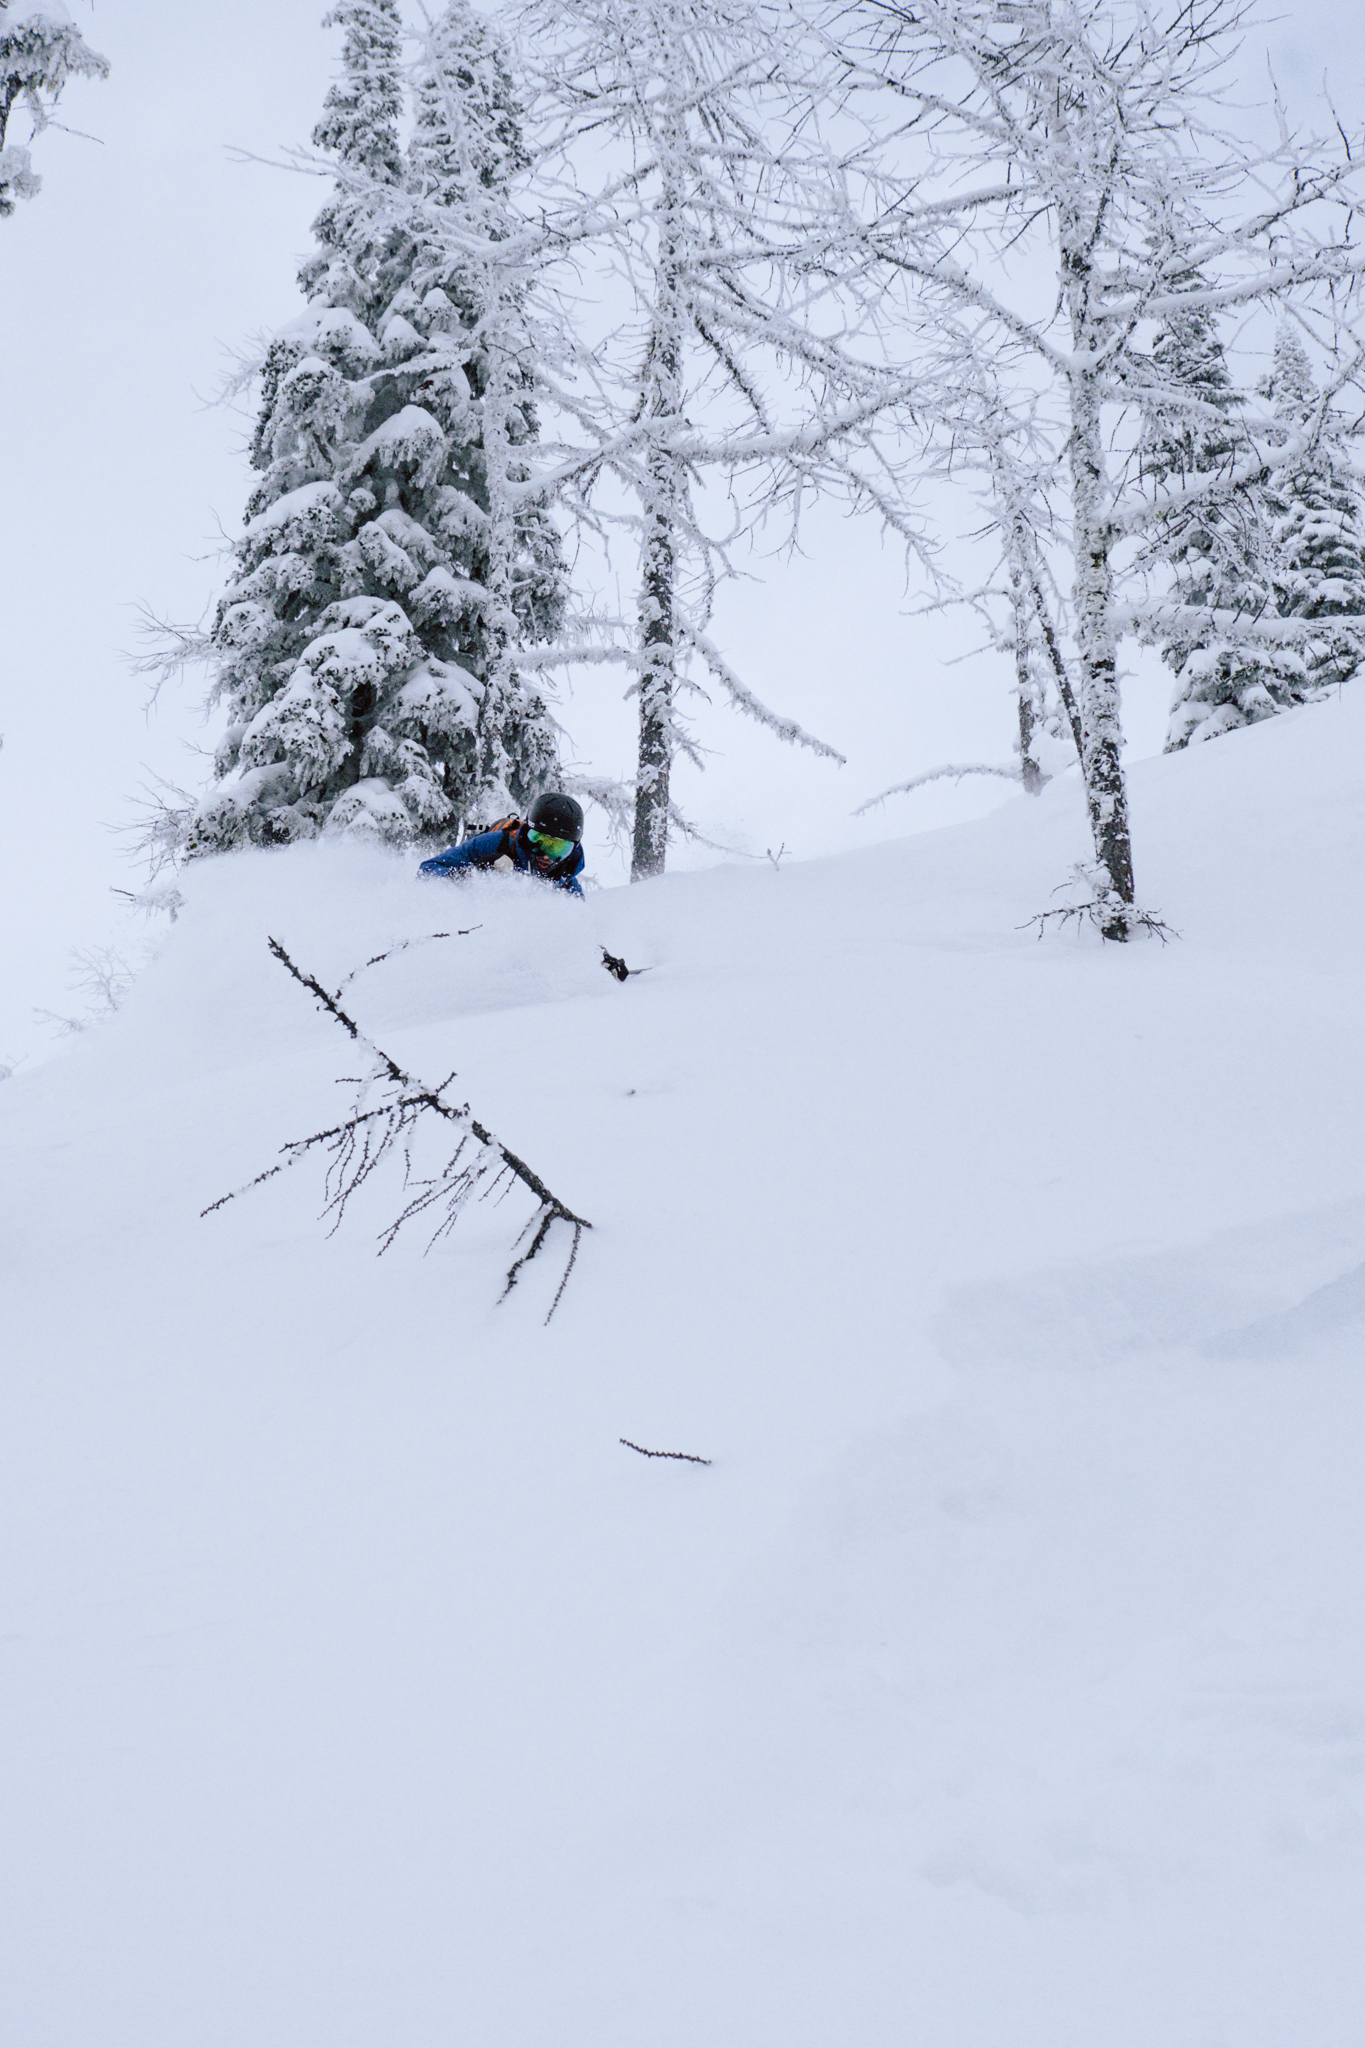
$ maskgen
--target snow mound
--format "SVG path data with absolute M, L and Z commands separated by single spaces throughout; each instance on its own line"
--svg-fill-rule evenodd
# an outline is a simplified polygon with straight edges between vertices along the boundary
M 396 855 L 326 842 L 200 863 L 168 945 L 111 1024 L 2 1094 L 8 1412 L 4 1438 L 5 2039 L 63 2048 L 363 2048 L 438 2040 L 493 2048 L 1356 2048 L 1365 1908 L 1365 1642 L 1361 1610 L 1365 1132 L 1359 1076 L 1365 881 L 1365 692 L 1139 767 L 1132 790 L 1142 898 L 1183 936 L 1119 949 L 1026 928 L 1086 844 L 1078 790 L 1066 780 L 971 825 L 808 866 L 726 868 L 569 902 L 524 882 L 420 883 Z M 426 1257 L 416 1235 L 374 1257 L 396 1190 L 377 1186 L 331 1238 L 308 1163 L 202 1221 L 198 1213 L 348 1101 L 357 1052 L 266 951 L 271 936 L 345 1001 L 406 1069 L 450 1088 L 594 1225 L 553 1321 L 562 1245 L 497 1300 L 526 1201 L 479 1205 Z M 601 970 L 602 946 L 650 972 L 620 985 Z M 712 1461 L 644 1459 L 620 1441 Z

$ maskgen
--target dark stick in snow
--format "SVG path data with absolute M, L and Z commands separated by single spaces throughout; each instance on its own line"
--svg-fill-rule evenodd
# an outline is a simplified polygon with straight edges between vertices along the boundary
M 629 968 L 623 957 L 613 955 L 603 946 L 602 951 L 602 964 L 614 978 L 623 983 L 629 978 L 653 970 L 649 968 Z
M 647 1449 L 625 1439 L 618 1439 L 622 1445 L 648 1458 L 658 1458 L 689 1462 L 704 1466 L 711 1466 L 712 1460 L 691 1454 Z
M 340 1226 L 349 1200 L 393 1149 L 402 1150 L 405 1186 L 412 1196 L 380 1236 L 380 1253 L 388 1249 L 405 1223 L 439 1205 L 443 1211 L 427 1249 L 450 1231 L 474 1193 L 489 1194 L 518 1181 L 534 1195 L 538 1206 L 515 1242 L 519 1246 L 529 1234 L 532 1242 L 509 1266 L 502 1299 L 515 1287 L 521 1271 L 544 1247 L 553 1223 L 561 1220 L 572 1226 L 573 1239 L 565 1269 L 545 1320 L 553 1317 L 575 1263 L 582 1232 L 592 1225 L 565 1205 L 529 1166 L 474 1117 L 467 1103 L 456 1108 L 442 1098 L 454 1074 L 432 1089 L 408 1074 L 366 1035 L 316 977 L 303 971 L 273 936 L 268 941 L 271 953 L 373 1060 L 372 1072 L 360 1080 L 355 1109 L 343 1122 L 282 1146 L 284 1159 L 202 1210 L 204 1217 L 280 1173 L 320 1146 L 328 1155 L 323 1216 L 332 1216 L 332 1231 Z M 440 1172 L 426 1179 L 414 1173 L 411 1150 L 414 1129 L 427 1111 L 460 1128 L 455 1149 Z M 361 1107 L 366 1090 L 377 1083 L 388 1095 L 374 1110 Z

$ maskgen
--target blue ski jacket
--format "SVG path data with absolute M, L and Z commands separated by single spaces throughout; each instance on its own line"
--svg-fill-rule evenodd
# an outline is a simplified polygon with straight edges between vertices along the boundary
M 581 900 L 584 894 L 578 879 L 585 864 L 581 843 L 570 854 L 548 869 L 541 869 L 533 862 L 525 823 L 519 822 L 477 834 L 471 838 L 422 863 L 419 872 L 428 876 L 444 876 L 454 879 L 471 869 L 488 870 L 501 856 L 508 856 L 518 870 L 529 873 Z

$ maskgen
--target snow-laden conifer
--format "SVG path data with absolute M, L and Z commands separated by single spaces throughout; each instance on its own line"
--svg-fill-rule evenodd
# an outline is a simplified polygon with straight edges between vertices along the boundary
M 1191 484 L 1233 476 L 1252 448 L 1243 416 L 1244 398 L 1230 372 L 1215 310 L 1201 303 L 1173 308 L 1159 328 L 1151 353 L 1141 453 L 1146 474 L 1155 486 L 1173 486 L 1178 495 L 1148 542 L 1147 557 L 1155 574 L 1169 576 L 1176 624 L 1162 639 L 1161 657 L 1176 677 L 1166 751 L 1275 714 L 1291 695 L 1297 657 L 1256 630 L 1274 608 L 1272 527 L 1264 493 L 1250 487 L 1228 497 L 1181 499 L 1177 493 Z
M 372 326 L 381 312 L 384 296 L 383 255 L 392 238 L 392 217 L 373 192 L 374 184 L 397 187 L 404 172 L 400 131 L 404 107 L 403 76 L 403 27 L 396 0 L 343 0 L 324 17 L 323 26 L 344 28 L 341 75 L 331 84 L 312 138 L 315 147 L 329 156 L 343 173 L 333 197 L 312 225 L 317 248 L 300 267 L 299 281 L 309 299 L 347 309 Z
M 521 108 L 503 44 L 469 0 L 451 0 L 426 37 L 416 76 L 407 282 L 388 308 L 383 337 L 389 358 L 422 377 L 423 400 L 444 422 L 465 497 L 479 513 L 455 547 L 469 590 L 448 593 L 445 626 L 459 660 L 480 682 L 471 783 L 463 812 L 522 808 L 556 773 L 556 729 L 538 692 L 516 668 L 517 650 L 552 639 L 561 628 L 568 592 L 561 540 L 535 467 L 539 425 L 536 399 L 541 339 L 527 302 L 541 252 L 514 202 L 514 188 L 527 167 Z M 445 514 L 450 543 L 463 508 Z
M 109 62 L 87 46 L 61 0 L 0 0 L 0 219 L 14 212 L 17 200 L 36 196 L 42 180 L 32 169 L 30 149 L 7 141 L 8 124 L 15 109 L 21 104 L 30 116 L 34 135 L 50 124 L 53 106 L 72 77 L 107 77 Z
M 1272 373 L 1258 389 L 1273 402 L 1274 427 L 1262 420 L 1250 434 L 1217 341 L 1214 314 L 1175 315 L 1154 352 L 1165 372 L 1166 430 L 1149 439 L 1148 466 L 1158 484 L 1233 469 L 1261 437 L 1305 450 L 1261 487 L 1252 481 L 1232 498 L 1177 506 L 1154 536 L 1152 552 L 1164 556 L 1172 569 L 1178 631 L 1162 648 L 1178 679 L 1167 746 L 1171 751 L 1308 701 L 1354 673 L 1365 645 L 1365 532 L 1361 493 L 1342 420 L 1321 398 L 1306 349 L 1289 320 L 1279 322 Z M 1179 413 L 1184 429 L 1168 424 Z
M 314 138 L 336 169 L 336 192 L 315 225 L 319 246 L 300 271 L 311 306 L 266 352 L 252 461 L 262 474 L 211 635 L 217 695 L 229 712 L 213 788 L 189 820 L 183 841 L 189 854 L 348 829 L 396 844 L 457 830 L 461 819 L 522 799 L 543 784 L 553 760 L 553 728 L 509 667 L 516 640 L 553 629 L 563 587 L 556 535 L 539 504 L 509 498 L 536 427 L 510 348 L 508 305 L 490 305 L 476 251 L 510 227 L 516 107 L 481 20 L 460 4 L 447 11 L 424 51 L 412 150 L 402 148 L 401 24 L 394 0 L 347 0 L 327 18 L 345 29 L 342 69 Z M 423 231 L 431 209 L 448 212 L 473 256 L 461 267 Z
M 1365 652 L 1365 498 L 1344 421 L 1320 394 L 1307 352 L 1295 328 L 1287 320 L 1280 322 L 1268 388 L 1277 421 L 1294 438 L 1312 430 L 1312 444 L 1303 461 L 1277 478 L 1269 494 L 1274 525 L 1276 604 L 1281 618 L 1304 622 L 1307 629 L 1297 649 L 1293 689 L 1286 692 L 1286 701 L 1301 701 L 1353 676 Z

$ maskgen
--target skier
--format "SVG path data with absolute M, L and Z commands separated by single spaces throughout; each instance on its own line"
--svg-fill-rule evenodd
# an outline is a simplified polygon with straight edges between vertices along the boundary
M 459 877 L 471 869 L 528 872 L 581 900 L 584 895 L 578 878 L 585 863 L 581 840 L 585 815 L 576 800 L 562 793 L 548 792 L 535 799 L 527 822 L 513 816 L 420 864 L 421 875 Z

